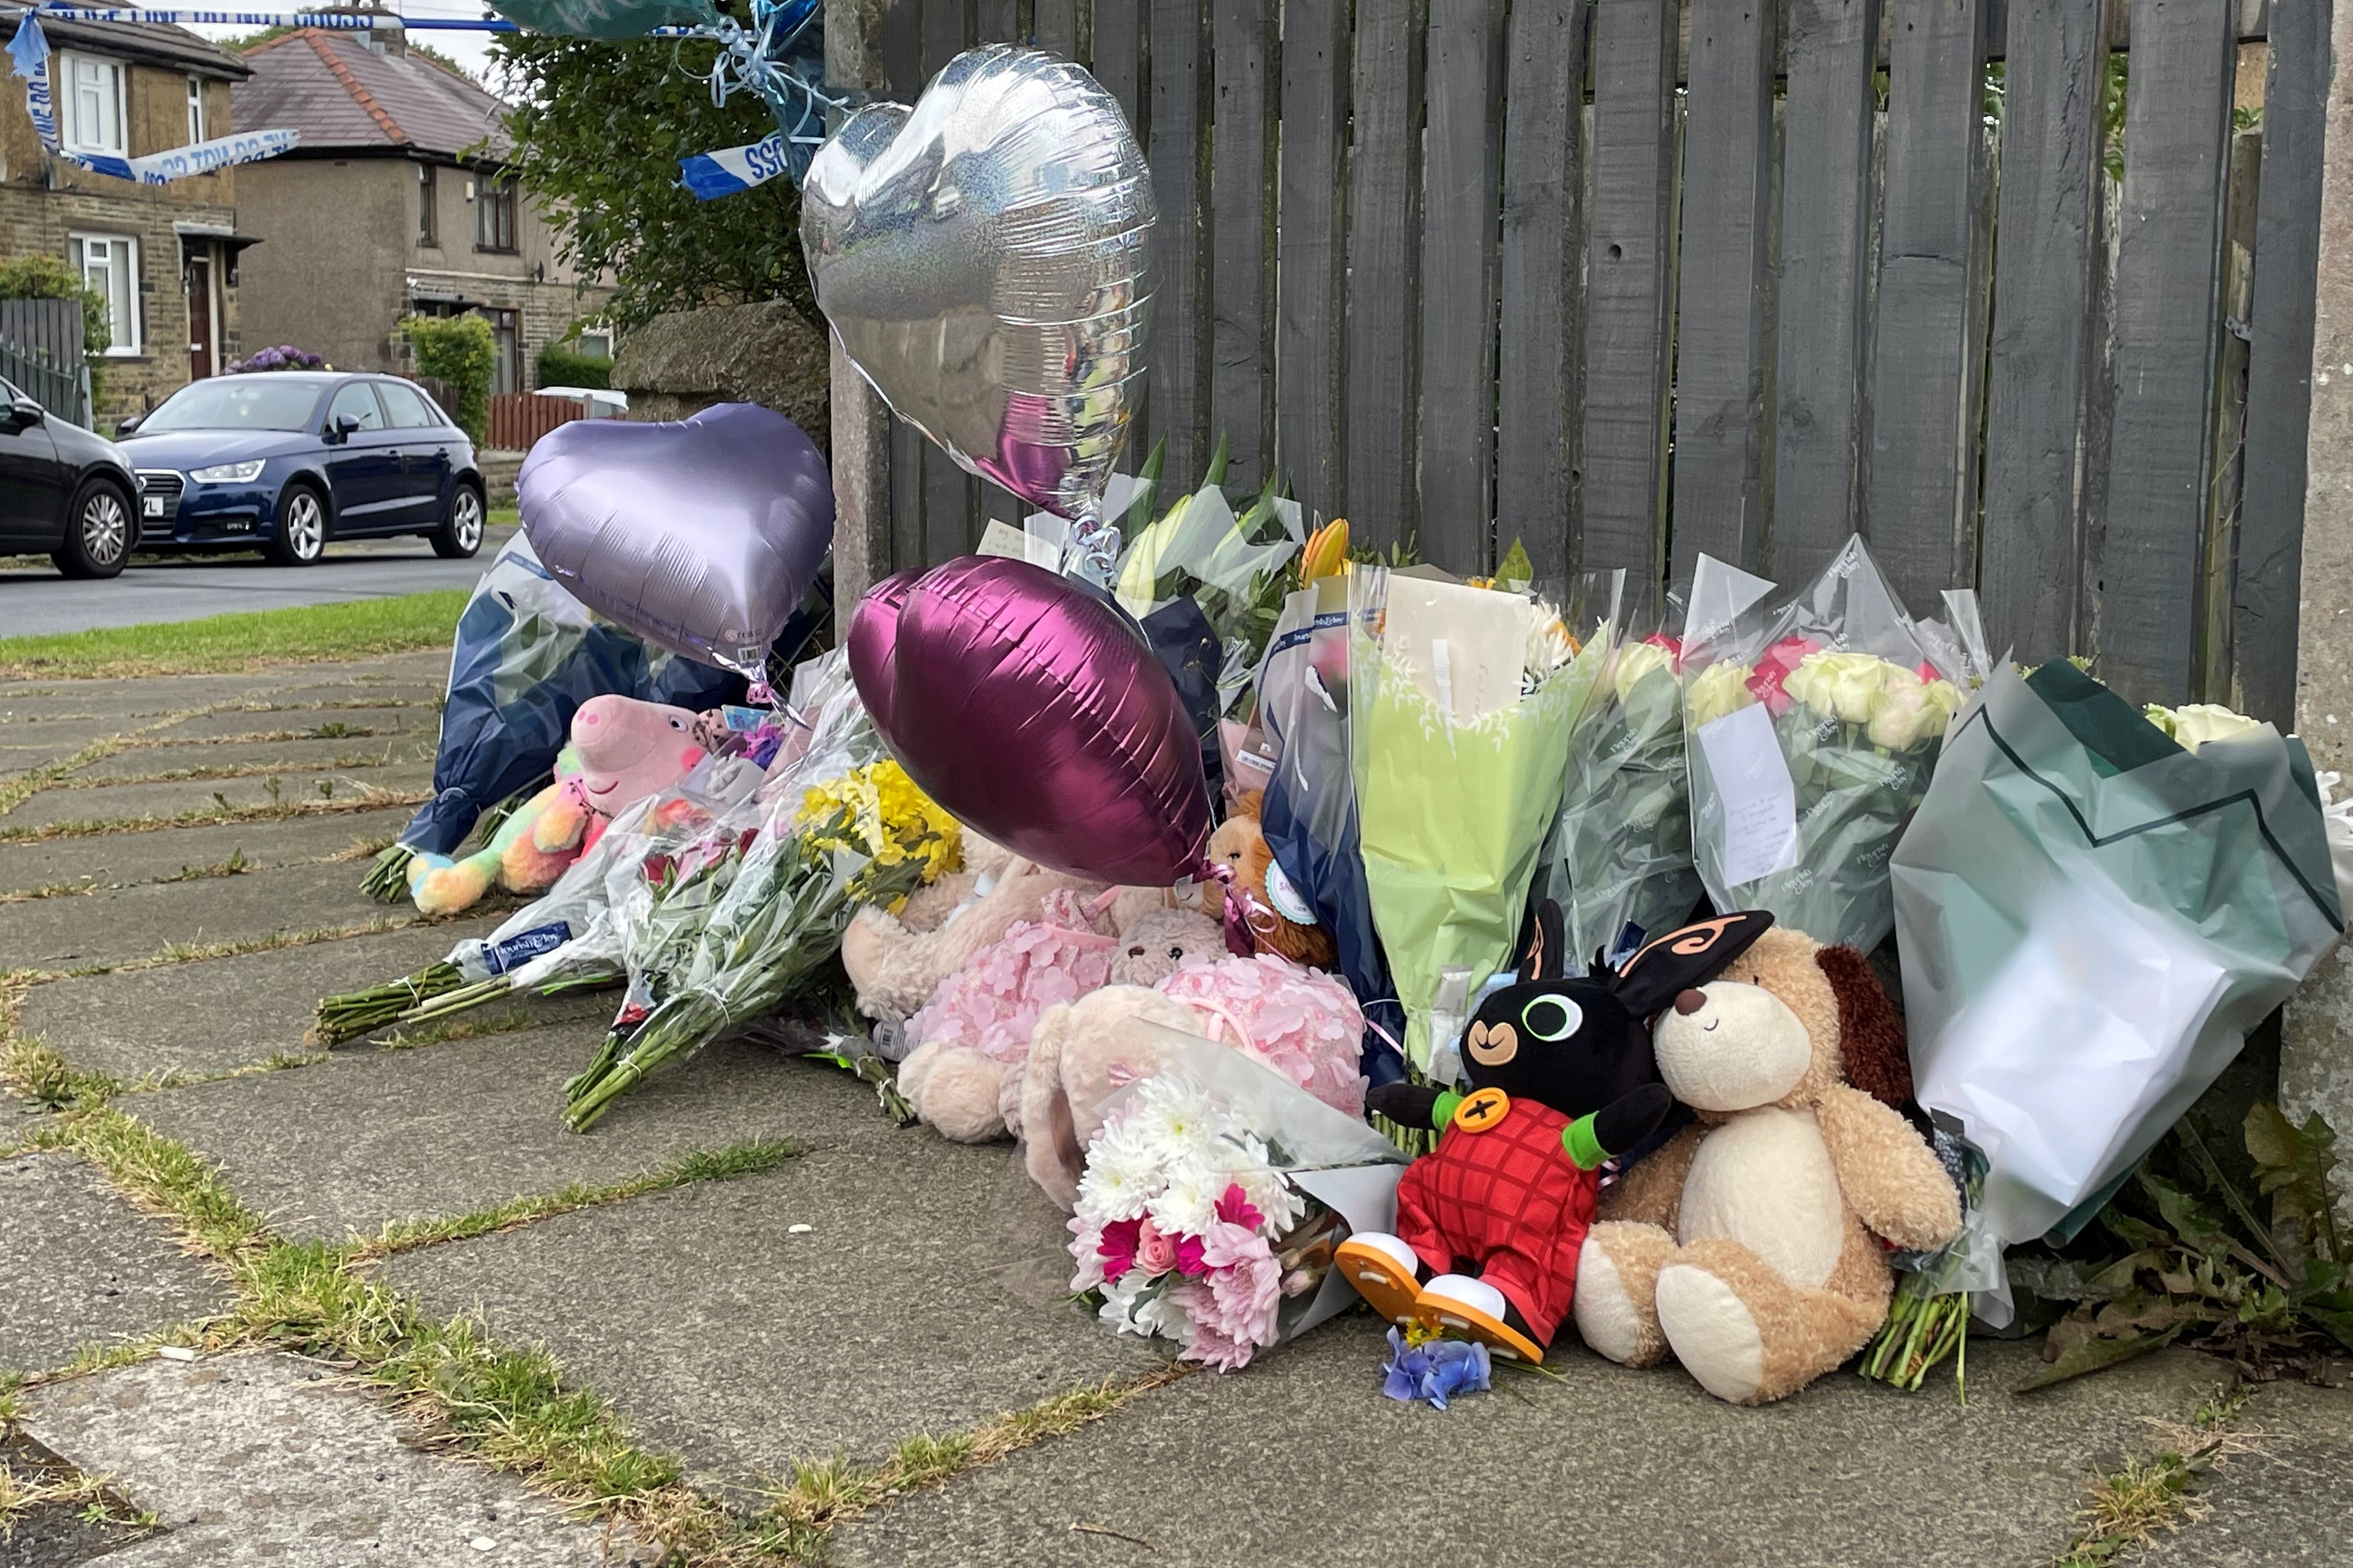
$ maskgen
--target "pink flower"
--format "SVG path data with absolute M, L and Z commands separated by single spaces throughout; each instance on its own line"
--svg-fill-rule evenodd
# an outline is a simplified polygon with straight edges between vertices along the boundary
M 1782 689 L 1786 679 L 1806 656 L 1820 650 L 1820 645 L 1802 637 L 1792 637 L 1776 642 L 1759 657 L 1746 683 L 1749 690 L 1777 717 L 1788 711 L 1793 701 Z
M 1197 1325 L 1237 1344 L 1272 1344 L 1276 1339 L 1282 1269 L 1271 1254 L 1266 1238 L 1237 1225 L 1222 1221 L 1212 1224 L 1204 1249 L 1209 1300 L 1193 1315 Z
M 1219 1221 L 1255 1232 L 1264 1222 L 1264 1217 L 1249 1201 L 1244 1190 L 1239 1183 L 1230 1184 L 1216 1202 L 1215 1210 Z
M 1109 1282 L 1118 1282 L 1137 1264 L 1142 1220 L 1129 1219 L 1107 1223 L 1095 1250 L 1101 1259 L 1103 1279 Z
M 1177 1359 L 1212 1366 L 1223 1373 L 1239 1370 L 1249 1363 L 1256 1348 L 1252 1342 L 1232 1341 L 1213 1327 L 1196 1322 L 1192 1340 L 1179 1354 Z
M 1133 1262 L 1149 1277 L 1166 1273 L 1178 1262 L 1178 1246 L 1176 1238 L 1163 1231 L 1148 1215 L 1140 1221 L 1133 1249 Z
M 1675 673 L 1680 674 L 1682 669 L 1683 649 L 1681 638 L 1664 634 L 1654 634 L 1643 639 L 1645 643 L 1663 648 L 1669 652 Z
M 1176 1269 L 1181 1276 L 1198 1277 L 1205 1273 L 1207 1266 L 1204 1260 L 1205 1242 L 1198 1237 L 1187 1235 L 1178 1237 L 1176 1243 Z

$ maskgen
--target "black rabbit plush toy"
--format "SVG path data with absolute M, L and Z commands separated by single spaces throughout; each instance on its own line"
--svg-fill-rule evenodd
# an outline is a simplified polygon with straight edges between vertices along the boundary
M 1405 1125 L 1432 1125 L 1441 1133 L 1435 1151 L 1410 1165 L 1398 1184 L 1397 1234 L 1360 1233 L 1341 1246 L 1335 1260 L 1382 1316 L 1483 1342 L 1493 1352 L 1537 1363 L 1571 1307 L 1578 1254 L 1595 1215 L 1603 1162 L 1635 1149 L 1662 1127 L 1673 1107 L 1652 1058 L 1651 1018 L 1730 964 L 1773 924 L 1769 913 L 1739 912 L 1671 931 L 1638 951 L 1618 970 L 1566 979 L 1560 912 L 1549 900 L 1531 912 L 1524 928 L 1516 982 L 1485 994 L 1460 1043 L 1468 1094 L 1399 1082 L 1373 1090 L 1368 1106 Z

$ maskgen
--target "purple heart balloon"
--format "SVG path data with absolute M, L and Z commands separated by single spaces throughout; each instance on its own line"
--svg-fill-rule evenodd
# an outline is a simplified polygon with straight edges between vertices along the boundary
M 865 677 L 858 677 L 861 700 L 879 732 L 888 734 L 892 706 L 892 663 L 900 610 L 913 585 L 928 569 L 915 566 L 875 583 L 853 610 L 847 641 L 854 675 L 861 668 L 872 671 L 871 682 Z
M 928 572 L 905 591 L 892 634 L 851 632 L 850 665 L 862 699 L 890 750 L 918 785 L 963 823 L 1029 859 L 1072 875 L 1121 885 L 1162 886 L 1204 873 L 1210 810 L 1198 740 L 1175 686 L 1134 626 L 1116 611 L 1054 574 L 1013 558 L 962 557 Z
M 772 645 L 808 590 L 830 546 L 833 493 L 825 459 L 793 421 L 754 404 L 719 405 L 675 424 L 579 419 L 558 426 L 534 445 L 517 479 L 522 526 L 542 563 L 584 605 L 650 641 L 700 661 L 757 674 Z

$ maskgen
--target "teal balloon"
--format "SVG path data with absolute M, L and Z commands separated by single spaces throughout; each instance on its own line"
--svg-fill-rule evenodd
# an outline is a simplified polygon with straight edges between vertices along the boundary
M 589 37 L 610 42 L 644 37 L 659 26 L 715 25 L 720 16 L 711 0 L 490 0 L 494 11 L 532 32 Z

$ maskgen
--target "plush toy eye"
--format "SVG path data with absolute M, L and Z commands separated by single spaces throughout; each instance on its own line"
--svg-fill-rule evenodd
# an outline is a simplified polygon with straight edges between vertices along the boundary
M 1581 1009 L 1567 997 L 1547 994 L 1532 1000 L 1523 1009 L 1522 1025 L 1534 1038 L 1548 1042 L 1559 1041 L 1575 1033 L 1582 1022 Z
M 675 731 L 683 731 L 686 727 L 685 720 L 673 715 L 669 721 L 670 727 Z
M 1168 950 L 1168 957 L 1173 960 L 1182 960 L 1185 955 L 1184 949 L 1180 946 L 1171 946 Z

